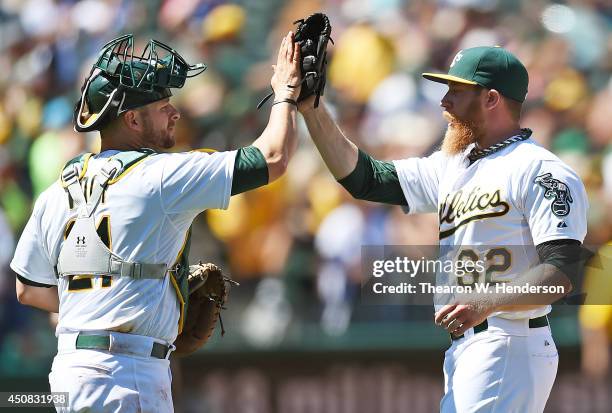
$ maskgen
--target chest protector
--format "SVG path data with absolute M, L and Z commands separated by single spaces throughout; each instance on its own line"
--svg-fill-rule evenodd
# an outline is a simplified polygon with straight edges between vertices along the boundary
M 94 213 L 100 202 L 109 183 L 121 176 L 130 167 L 143 160 L 154 152 L 149 150 L 120 152 L 111 157 L 91 179 L 91 194 L 88 199 L 85 195 L 86 189 L 82 188 L 80 180 L 85 174 L 90 154 L 81 155 L 67 163 L 62 172 L 61 177 L 62 184 L 69 196 L 70 210 L 76 209 L 77 217 L 60 250 L 57 266 L 57 277 L 67 277 L 78 275 L 109 275 L 113 277 L 128 277 L 134 279 L 163 279 L 168 272 L 172 278 L 172 283 L 177 293 L 181 309 L 179 331 L 181 330 L 188 299 L 188 264 L 189 236 L 179 258 L 171 269 L 167 263 L 128 262 L 112 252 L 104 243 L 97 232 Z

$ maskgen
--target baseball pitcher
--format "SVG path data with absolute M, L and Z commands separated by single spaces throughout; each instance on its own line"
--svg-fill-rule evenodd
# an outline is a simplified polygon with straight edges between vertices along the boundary
M 457 52 L 447 74 L 423 73 L 426 79 L 447 84 L 448 90 L 441 103 L 448 126 L 441 149 L 428 157 L 385 162 L 374 159 L 356 147 L 343 133 L 324 107 L 314 108 L 308 100 L 299 106 L 313 140 L 332 174 L 355 198 L 400 205 L 410 213 L 438 212 L 441 249 L 455 249 L 460 257 L 486 261 L 486 274 L 476 275 L 469 280 L 457 277 L 456 283 L 472 284 L 479 275 L 491 284 L 511 288 L 529 285 L 536 293 L 476 294 L 436 305 L 435 322 L 451 334 L 451 342 L 444 361 L 445 393 L 440 406 L 442 412 L 543 412 L 557 372 L 558 356 L 547 317 L 553 303 L 570 293 L 580 283 L 576 278 L 577 255 L 586 233 L 587 196 L 578 175 L 554 155 L 534 142 L 531 130 L 520 127 L 520 111 L 528 90 L 528 73 L 522 63 L 510 52 L 500 47 L 476 47 Z

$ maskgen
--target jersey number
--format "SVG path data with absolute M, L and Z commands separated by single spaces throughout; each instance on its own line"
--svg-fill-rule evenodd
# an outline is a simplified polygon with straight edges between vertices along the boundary
M 94 279 L 92 275 L 75 275 L 69 276 L 68 283 L 68 291 L 71 292 L 88 290 L 93 288 L 94 283 Z M 110 216 L 104 215 L 101 219 L 96 228 L 98 235 L 106 247 L 110 249 L 112 248 L 112 244 L 110 226 Z M 100 279 L 100 288 L 107 288 L 112 286 L 112 277 L 109 275 L 103 275 Z M 65 240 L 74 226 L 75 220 L 73 219 L 67 223 L 64 236 Z
M 485 283 L 495 284 L 507 281 L 499 279 L 499 275 L 509 270 L 511 266 L 511 255 L 510 251 L 504 248 L 495 248 L 487 251 L 485 255 L 485 261 L 487 265 L 485 272 Z M 457 277 L 459 285 L 464 286 L 472 285 L 478 282 L 482 274 L 475 269 L 472 271 L 466 271 L 465 276 Z M 463 249 L 458 256 L 457 261 L 471 262 L 473 263 L 480 260 L 478 253 L 471 249 Z

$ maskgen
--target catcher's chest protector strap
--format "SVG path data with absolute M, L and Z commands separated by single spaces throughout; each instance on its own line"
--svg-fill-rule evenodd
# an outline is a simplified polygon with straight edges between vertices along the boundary
M 176 294 L 180 304 L 179 331 L 179 335 L 182 331 L 189 302 L 189 286 L 188 282 L 189 270 L 189 255 L 191 243 L 191 236 L 192 228 L 190 227 L 186 235 L 183 247 L 177 259 L 175 264 L 169 272 L 171 275 Z
M 110 181 L 120 175 L 128 166 L 149 155 L 138 152 L 124 152 L 115 157 L 110 158 L 97 174 L 92 177 L 93 191 L 87 200 L 79 180 L 83 175 L 83 160 L 88 158 L 83 157 L 77 162 L 69 162 L 62 173 L 62 183 L 72 199 L 72 209 L 76 209 L 78 214 L 74 224 L 61 247 L 57 267 L 57 275 L 64 277 L 83 274 L 94 275 L 108 275 L 121 277 L 142 278 L 163 278 L 167 271 L 167 265 L 135 262 L 127 262 L 112 252 L 102 241 L 97 232 L 93 214 L 99 204 L 103 194 Z

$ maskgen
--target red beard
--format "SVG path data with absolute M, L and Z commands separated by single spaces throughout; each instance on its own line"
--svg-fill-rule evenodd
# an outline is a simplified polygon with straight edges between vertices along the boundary
M 442 145 L 441 149 L 445 154 L 454 155 L 461 153 L 472 143 L 476 143 L 482 135 L 481 126 L 477 123 L 473 121 L 460 119 L 445 111 L 443 114 L 444 118 L 449 122 Z

